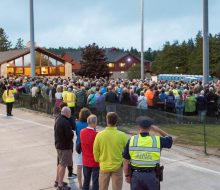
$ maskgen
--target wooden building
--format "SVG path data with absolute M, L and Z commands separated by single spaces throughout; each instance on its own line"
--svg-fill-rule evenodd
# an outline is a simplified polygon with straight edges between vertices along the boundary
M 58 76 L 67 78 L 68 77 L 72 77 L 72 64 L 68 62 L 67 62 L 61 57 L 54 54 L 50 52 L 45 49 L 39 47 L 35 47 L 35 52 L 36 72 L 36 76 Z M 31 63 L 30 48 L 24 48 L 26 49 L 17 50 L 13 50 L 2 52 L 0 52 L 0 76 L 5 76 L 3 77 L 12 76 L 30 76 L 31 74 Z
M 112 75 L 111 77 L 114 78 L 127 78 L 127 75 L 128 71 L 131 67 L 141 63 L 141 62 L 140 58 L 133 55 L 129 53 L 124 52 L 115 48 L 106 48 L 105 51 L 108 66 Z M 80 62 L 82 53 L 80 50 L 76 50 L 71 52 L 66 52 L 62 57 L 64 60 L 69 62 L 72 63 L 73 67 L 73 72 L 75 72 L 79 71 L 81 67 Z M 145 69 L 145 73 L 150 72 L 151 72 L 151 62 L 146 60 L 144 60 Z

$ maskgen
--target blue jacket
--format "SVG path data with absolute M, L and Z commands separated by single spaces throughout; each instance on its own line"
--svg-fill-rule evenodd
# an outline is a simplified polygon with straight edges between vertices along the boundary
M 79 144 L 80 142 L 80 131 L 88 126 L 88 123 L 87 122 L 83 122 L 80 121 L 76 122 L 76 136 L 77 134 L 76 144 Z

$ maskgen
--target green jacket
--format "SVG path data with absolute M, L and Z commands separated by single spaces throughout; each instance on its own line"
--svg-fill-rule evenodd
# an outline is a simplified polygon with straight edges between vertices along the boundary
M 195 96 L 187 96 L 185 102 L 185 112 L 195 112 L 196 110 L 196 100 Z

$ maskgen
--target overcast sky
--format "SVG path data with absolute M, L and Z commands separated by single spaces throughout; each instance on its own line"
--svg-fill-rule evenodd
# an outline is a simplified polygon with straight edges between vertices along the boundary
M 99 46 L 110 47 L 116 47 L 128 49 L 132 46 L 136 48 L 140 49 L 140 0 L 34 0 L 35 10 L 35 40 L 37 44 L 43 47 L 82 47 L 91 43 L 96 42 Z M 198 31 L 202 29 L 202 6 L 203 0 L 145 0 L 145 48 L 150 47 L 154 49 L 159 49 L 167 41 L 172 41 L 177 40 L 181 41 L 195 36 Z M 20 36 L 25 42 L 29 41 L 29 0 L 1 0 L 0 11 L 0 27 L 4 28 L 10 39 L 14 45 L 16 41 Z M 220 33 L 220 0 L 210 0 L 209 4 L 210 18 L 210 33 Z

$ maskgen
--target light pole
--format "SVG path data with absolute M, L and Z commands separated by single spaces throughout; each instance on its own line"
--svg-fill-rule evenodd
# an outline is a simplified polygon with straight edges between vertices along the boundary
M 145 73 L 144 70 L 144 0 L 141 0 L 141 79 L 143 80 L 145 78 L 144 73 Z
M 209 80 L 209 31 L 208 14 L 208 0 L 203 0 L 203 85 L 208 84 Z
M 33 0 L 30 0 L 30 46 L 31 62 L 31 77 L 35 77 L 35 49 L 34 34 L 34 11 Z

